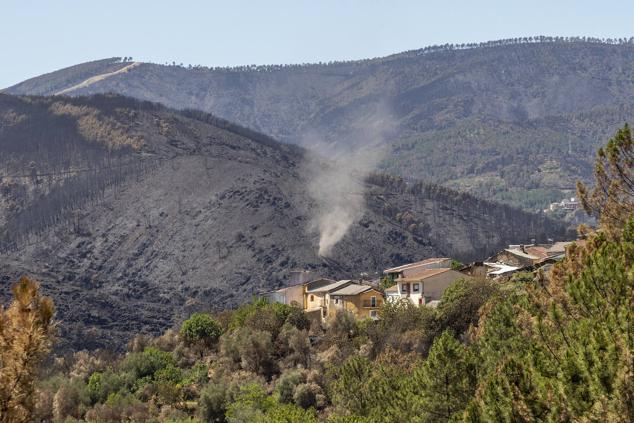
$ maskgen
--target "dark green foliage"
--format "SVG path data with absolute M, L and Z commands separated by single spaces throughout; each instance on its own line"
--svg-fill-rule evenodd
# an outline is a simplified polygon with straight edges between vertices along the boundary
M 310 322 L 304 314 L 302 309 L 297 307 L 278 303 L 269 303 L 264 299 L 256 299 L 251 303 L 241 306 L 232 314 L 232 318 L 229 324 L 230 329 L 235 329 L 245 327 L 249 327 L 255 329 L 268 331 L 275 337 L 283 325 L 287 323 L 299 329 L 308 329 L 310 326 Z
M 245 423 L 264 418 L 266 412 L 275 406 L 275 402 L 273 398 L 269 396 L 261 385 L 253 383 L 240 386 L 233 402 L 227 407 L 226 418 L 229 423 Z
M 203 313 L 195 313 L 183 323 L 180 330 L 180 334 L 187 343 L 192 344 L 199 343 L 208 348 L 214 345 L 222 333 L 222 329 L 219 323 L 214 320 L 210 315 Z
M 452 258 L 450 266 L 452 268 L 450 269 L 457 270 L 461 269 L 464 265 L 460 261 L 453 259 Z
M 476 366 L 467 349 L 453 337 L 450 331 L 446 331 L 436 339 L 427 358 L 422 366 L 416 369 L 407 387 L 411 395 L 409 399 L 413 404 L 414 411 L 423 421 L 432 422 L 448 421 L 463 410 L 475 392 L 476 380 Z
M 288 404 L 293 403 L 294 399 L 293 397 L 296 387 L 305 380 L 301 372 L 296 370 L 293 370 L 282 374 L 276 384 L 276 388 L 275 389 L 279 397 L 279 402 Z
M 227 391 L 226 387 L 218 384 L 208 384 L 201 392 L 198 402 L 198 416 L 202 422 L 216 423 L 217 422 L 224 422 L 227 404 Z
M 133 383 L 133 376 L 129 373 L 118 373 L 111 370 L 107 370 L 103 372 L 95 372 L 90 375 L 87 385 L 88 392 L 93 403 L 105 402 L 109 395 L 131 386 Z
M 262 415 L 254 418 L 252 422 L 257 423 L 317 423 L 318 421 L 316 414 L 313 410 L 305 410 L 296 406 L 288 404 L 275 404 Z
M 175 364 L 174 359 L 171 353 L 160 350 L 154 347 L 146 347 L 144 351 L 140 353 L 130 353 L 123 361 L 121 365 L 121 370 L 132 372 L 136 379 L 141 379 L 147 377 L 154 378 L 159 371 L 163 370 L 169 366 L 174 366 Z
M 424 307 L 417 307 L 407 300 L 403 300 L 395 303 L 386 302 L 380 311 L 381 320 L 368 326 L 365 331 L 372 344 L 371 356 L 376 358 L 383 350 L 390 349 L 406 352 L 413 351 L 423 353 L 427 351 L 437 331 L 436 314 L 434 310 Z
M 478 311 L 490 298 L 496 291 L 495 285 L 488 281 L 472 279 L 460 279 L 455 282 L 449 287 L 444 292 L 437 310 L 437 318 L 442 329 L 450 328 L 454 333 L 460 334 L 464 333 L 471 325 L 476 323 L 478 318 Z

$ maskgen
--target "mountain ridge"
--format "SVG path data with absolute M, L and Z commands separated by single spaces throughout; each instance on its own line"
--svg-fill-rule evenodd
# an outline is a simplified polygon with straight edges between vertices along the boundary
M 318 234 L 310 229 L 316 202 L 307 195 L 304 148 L 279 143 L 266 136 L 199 111 L 175 111 L 164 106 L 115 95 L 97 95 L 90 97 L 17 97 L 0 94 L 0 169 L 3 175 L 0 184 L 0 238 L 2 242 L 2 297 L 7 298 L 10 282 L 24 273 L 36 277 L 59 306 L 61 348 L 72 345 L 90 349 L 123 344 L 133 332 L 159 333 L 195 310 L 235 306 L 259 291 L 286 284 L 289 269 L 302 268 L 335 278 L 354 277 L 363 272 L 378 272 L 389 265 L 436 255 L 450 255 L 463 260 L 475 259 L 508 243 L 571 236 L 560 223 L 504 206 L 500 206 L 433 185 L 405 183 L 401 178 L 375 173 L 364 183 L 366 207 L 360 219 L 335 246 L 331 258 L 322 260 L 317 254 Z
M 595 149 L 620 125 L 631 118 L 634 99 L 634 44 L 629 40 L 615 44 L 581 38 L 533 37 L 545 41 L 517 43 L 507 40 L 478 44 L 465 49 L 440 46 L 404 52 L 382 58 L 324 64 L 225 68 L 181 67 L 143 63 L 128 72 L 74 91 L 73 95 L 113 92 L 165 104 L 171 107 L 200 109 L 265 133 L 283 141 L 310 146 L 314 137 L 344 145 L 355 138 L 355 129 L 382 117 L 395 128 L 384 141 L 388 149 L 380 168 L 393 173 L 443 184 L 486 198 L 537 210 L 550 202 L 572 194 L 576 180 L 589 181 Z M 48 83 L 57 90 L 61 81 L 81 73 L 81 66 L 71 72 L 60 71 L 49 81 L 45 77 L 32 79 L 5 90 L 15 94 L 51 94 L 57 91 L 44 89 Z M 129 62 L 114 63 L 106 61 L 88 63 L 101 74 L 105 68 L 127 66 Z M 613 110 L 618 111 L 618 123 L 613 117 L 607 126 L 602 120 Z M 552 170 L 546 175 L 541 170 L 544 166 Z M 462 166 L 468 159 L 474 168 Z M 402 149 L 404 144 L 413 145 L 411 149 Z

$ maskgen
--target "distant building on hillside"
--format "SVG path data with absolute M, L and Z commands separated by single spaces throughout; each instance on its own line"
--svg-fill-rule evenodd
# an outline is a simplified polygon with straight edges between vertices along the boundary
M 378 310 L 384 302 L 383 294 L 373 286 L 364 283 L 360 283 L 350 280 L 343 280 L 337 281 L 324 278 L 320 278 L 302 282 L 272 291 L 263 293 L 259 296 L 267 299 L 271 302 L 276 302 L 301 307 L 309 316 L 313 320 L 324 322 L 335 315 L 337 311 L 343 310 L 350 312 L 358 318 L 378 318 Z
M 438 304 L 446 288 L 458 279 L 469 278 L 469 276 L 455 270 L 451 269 L 452 260 L 449 258 L 432 258 L 384 270 L 383 274 L 395 284 L 385 290 L 386 297 L 388 301 L 396 301 L 404 298 L 409 300 L 416 305 L 421 305 L 434 306 Z
M 573 242 L 558 242 L 546 244 L 526 244 L 512 245 L 490 257 L 483 263 L 487 270 L 487 277 L 494 278 L 509 276 L 517 271 L 530 270 L 542 266 L 542 265 L 560 260 L 565 257 L 565 248 Z
M 571 197 L 570 199 L 566 198 L 558 202 L 551 203 L 548 208 L 544 210 L 545 213 L 554 212 L 561 209 L 568 211 L 573 211 L 578 209 L 581 207 L 581 203 L 579 201 L 576 197 Z
M 387 277 L 395 280 L 398 278 L 402 278 L 415 276 L 416 274 L 428 269 L 441 268 L 450 268 L 452 260 L 449 258 L 430 258 L 424 260 L 395 267 L 384 270 L 383 274 Z
M 344 311 L 350 312 L 358 318 L 362 319 L 367 318 L 378 319 L 378 310 L 383 304 L 384 298 L 382 292 L 371 286 L 354 283 L 328 293 L 326 299 L 329 317 L 334 317 L 337 312 Z

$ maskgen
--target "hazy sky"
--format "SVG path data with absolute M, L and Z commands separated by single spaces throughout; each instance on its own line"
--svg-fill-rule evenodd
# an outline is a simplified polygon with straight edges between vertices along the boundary
M 634 5 L 633 1 L 537 0 L 465 0 L 461 1 L 337 0 L 196 1 L 126 0 L 0 0 L 0 87 L 5 87 L 34 76 L 85 61 L 115 56 L 132 56 L 136 60 L 208 65 L 294 63 L 375 57 L 434 44 L 471 42 L 531 35 L 582 35 L 600 37 L 628 37 L 633 35 Z

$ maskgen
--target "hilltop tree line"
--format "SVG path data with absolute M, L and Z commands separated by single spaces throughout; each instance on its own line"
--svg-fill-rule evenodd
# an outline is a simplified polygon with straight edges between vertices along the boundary
M 617 45 L 634 45 L 634 37 L 606 38 L 579 36 L 548 36 L 541 35 L 537 36 L 518 37 L 481 42 L 467 43 L 449 43 L 438 45 L 431 45 L 420 49 L 408 50 L 397 54 L 407 56 L 415 56 L 432 53 L 480 48 L 485 48 L 524 44 L 547 43 L 583 43 Z M 253 72 L 273 72 L 287 70 L 313 69 L 323 67 L 360 64 L 380 60 L 387 60 L 393 56 L 384 57 L 378 57 L 355 60 L 336 60 L 324 62 L 320 61 L 313 63 L 256 65 L 257 64 L 234 66 L 215 66 L 211 67 L 200 65 L 190 65 L 185 66 L 181 63 L 173 62 L 166 62 L 162 65 L 200 71 L 210 71 L 222 73 Z M 123 62 L 131 61 L 132 58 L 124 58 Z

